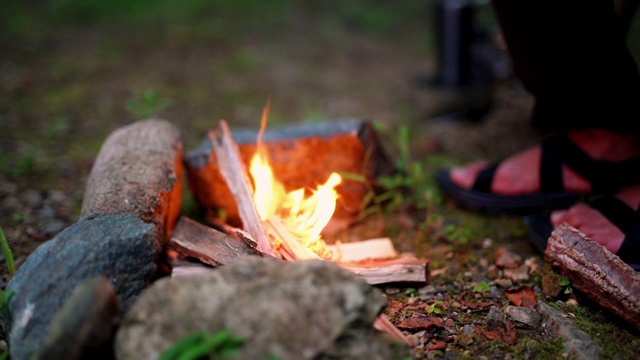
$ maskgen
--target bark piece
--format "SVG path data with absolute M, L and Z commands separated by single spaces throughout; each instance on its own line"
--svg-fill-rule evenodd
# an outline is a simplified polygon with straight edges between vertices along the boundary
M 178 217 L 181 205 L 183 166 L 183 145 L 180 132 L 168 121 L 152 119 L 138 122 L 119 128 L 109 135 L 102 146 L 88 177 L 80 216 L 85 216 L 91 213 L 99 213 L 109 215 L 132 213 L 145 221 L 153 224 L 159 229 L 158 234 L 164 237 L 158 241 L 163 244 L 169 236 Z
M 240 240 L 197 222 L 184 216 L 182 216 L 176 225 L 168 244 L 170 248 L 185 256 L 196 258 L 204 263 L 214 266 L 226 265 L 239 256 L 251 256 L 260 255 L 260 252 Z
M 237 146 L 232 137 L 229 129 L 225 121 L 221 121 L 218 126 L 209 132 L 209 138 L 216 155 L 219 170 L 236 204 L 243 227 L 256 241 L 258 250 L 268 254 L 275 255 L 274 251 L 263 227 L 253 200 L 253 188 L 247 172 L 246 165 L 242 160 Z
M 265 131 L 263 139 L 269 153 L 270 162 L 275 174 L 288 191 L 323 183 L 327 180 L 331 172 L 346 173 L 358 175 L 364 179 L 373 180 L 380 175 L 389 174 L 395 171 L 379 143 L 374 129 L 368 121 L 355 119 L 342 120 L 292 126 Z M 236 204 L 220 173 L 210 139 L 206 139 L 199 148 L 186 156 L 186 161 L 189 183 L 196 200 L 204 207 L 215 213 L 218 209 L 224 209 L 229 223 L 235 226 L 240 226 L 239 215 Z M 360 210 L 360 206 L 365 196 L 370 190 L 364 182 L 344 179 L 337 189 L 340 196 L 332 222 L 348 223 Z M 256 150 L 257 130 L 235 129 L 232 134 L 238 145 L 242 160 L 248 165 Z
M 545 259 L 552 267 L 570 280 L 574 287 L 604 307 L 610 310 L 640 330 L 640 275 L 618 257 L 599 244 L 593 241 L 580 231 L 566 224 L 562 224 L 551 233 L 545 253 Z

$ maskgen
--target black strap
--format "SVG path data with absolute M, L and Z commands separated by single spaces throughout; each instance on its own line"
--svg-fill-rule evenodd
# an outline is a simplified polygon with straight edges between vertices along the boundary
M 566 146 L 564 136 L 558 135 L 556 136 L 550 136 L 543 139 L 541 145 L 540 174 L 540 192 L 545 193 L 557 193 L 564 192 L 564 185 L 562 167 L 565 157 L 564 153 Z
M 491 188 L 496 170 L 499 165 L 498 163 L 489 166 L 479 172 L 473 185 L 472 189 L 478 191 L 486 192 L 487 193 L 492 193 Z
M 635 213 L 635 218 L 632 224 L 625 233 L 625 238 L 618 252 L 618 256 L 624 261 L 631 264 L 640 264 L 640 208 Z
M 592 193 L 612 193 L 627 185 L 640 183 L 640 161 L 640 157 L 618 162 L 595 160 L 574 143 L 564 133 L 545 137 L 541 144 L 540 175 L 540 193 L 561 193 L 565 192 L 562 167 L 564 164 L 591 183 Z M 498 162 L 482 170 L 478 175 L 473 186 L 474 190 L 491 193 L 491 187 L 498 164 Z

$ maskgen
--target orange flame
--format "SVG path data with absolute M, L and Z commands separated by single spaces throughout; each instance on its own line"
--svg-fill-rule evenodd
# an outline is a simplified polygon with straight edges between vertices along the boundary
M 250 171 L 254 184 L 254 202 L 261 220 L 266 220 L 274 216 L 279 217 L 288 230 L 299 239 L 302 244 L 323 258 L 329 256 L 325 243 L 321 237 L 321 232 L 330 220 L 335 210 L 338 193 L 334 188 L 342 182 L 340 174 L 332 173 L 324 184 L 320 185 L 307 197 L 308 192 L 303 188 L 287 192 L 283 184 L 276 179 L 269 164 L 266 146 L 262 143 L 262 139 L 269 107 L 264 109 L 261 125 L 261 129 L 258 137 L 256 153 L 250 162 Z

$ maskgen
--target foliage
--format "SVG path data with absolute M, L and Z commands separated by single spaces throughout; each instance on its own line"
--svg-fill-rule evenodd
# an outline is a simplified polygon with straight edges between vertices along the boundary
M 458 226 L 451 224 L 449 224 L 443 227 L 442 232 L 446 237 L 449 242 L 455 245 L 459 245 L 464 246 L 468 244 L 470 239 L 471 239 L 472 233 L 471 229 L 467 227 L 462 226 Z
M 483 281 L 481 281 L 481 282 L 474 286 L 473 291 L 474 293 L 478 293 L 487 292 L 491 290 L 490 287 L 487 282 Z
M 0 314 L 4 314 L 8 309 L 9 302 L 10 298 L 14 295 L 14 292 L 10 290 L 6 290 L 8 291 L 0 291 Z
M 7 240 L 5 234 L 0 226 L 0 247 L 2 251 L 6 263 L 9 276 L 13 276 L 15 274 L 16 268 L 14 259 L 13 254 Z
M 428 314 L 439 314 L 443 311 L 438 307 L 443 304 L 443 301 L 441 300 L 436 300 L 436 301 L 428 306 L 427 309 Z
M 144 119 L 156 116 L 158 112 L 166 108 L 171 104 L 171 100 L 164 98 L 159 98 L 153 89 L 147 89 L 143 91 L 135 93 L 126 103 L 126 107 L 134 117 Z
M 413 161 L 410 150 L 411 132 L 409 126 L 405 124 L 399 127 L 392 145 L 395 146 L 397 154 L 395 165 L 398 171 L 392 175 L 380 176 L 376 181 L 377 185 L 382 189 L 379 195 L 370 197 L 377 209 L 381 209 L 388 213 L 396 210 L 402 206 L 412 205 L 419 209 L 425 209 L 435 201 L 439 200 L 436 195 L 438 193 L 431 183 L 430 176 L 421 162 Z M 382 133 L 388 133 L 390 128 L 380 123 L 374 123 L 376 129 Z
M 177 341 L 161 355 L 160 360 L 193 360 L 208 356 L 213 359 L 220 359 L 234 356 L 244 343 L 244 339 L 232 335 L 228 330 L 224 329 L 213 334 L 209 332 L 200 332 L 189 335 Z
M 571 285 L 571 281 L 569 279 L 565 278 L 564 278 L 560 280 L 559 284 L 561 287 L 565 287 L 564 294 L 573 294 L 573 290 Z

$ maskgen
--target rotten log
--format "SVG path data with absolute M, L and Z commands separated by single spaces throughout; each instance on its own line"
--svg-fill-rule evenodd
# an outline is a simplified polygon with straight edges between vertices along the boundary
M 239 150 L 232 137 L 229 129 L 225 121 L 221 121 L 218 126 L 212 129 L 209 133 L 209 138 L 215 153 L 219 169 L 225 183 L 236 203 L 239 216 L 243 225 L 243 229 L 253 237 L 257 243 L 257 249 L 264 253 L 275 255 L 270 241 L 261 224 L 261 221 L 253 200 L 253 187 L 249 178 L 245 162 L 241 161 Z
M 339 230 L 350 223 L 359 213 L 360 207 L 367 193 L 371 190 L 365 182 L 352 180 L 358 176 L 372 182 L 379 176 L 393 173 L 395 169 L 384 152 L 370 123 L 364 120 L 354 119 L 347 119 L 336 121 L 295 125 L 272 130 L 268 129 L 264 134 L 263 140 L 269 154 L 271 167 L 287 191 L 324 183 L 332 172 L 355 175 L 343 181 L 336 189 L 340 195 L 334 215 L 328 228 Z M 240 227 L 239 214 L 235 200 L 220 173 L 211 142 L 207 137 L 199 147 L 185 157 L 190 188 L 199 204 L 215 214 L 219 209 L 223 209 L 229 224 Z M 246 166 L 256 152 L 257 129 L 234 129 L 232 135 L 238 146 L 242 160 Z
M 616 255 L 609 251 L 601 245 L 590 239 L 583 233 L 567 224 L 562 224 L 553 231 L 549 239 L 545 254 L 545 259 L 553 268 L 571 281 L 573 287 L 579 290 L 591 299 L 619 316 L 640 330 L 640 273 L 636 272 Z
M 183 215 L 179 220 L 169 240 L 168 247 L 173 250 L 186 257 L 190 257 L 195 258 L 204 263 L 213 266 L 219 266 L 228 264 L 236 258 L 242 256 L 261 256 L 262 254 L 256 249 L 252 247 L 245 242 L 207 226 L 201 224 Z

